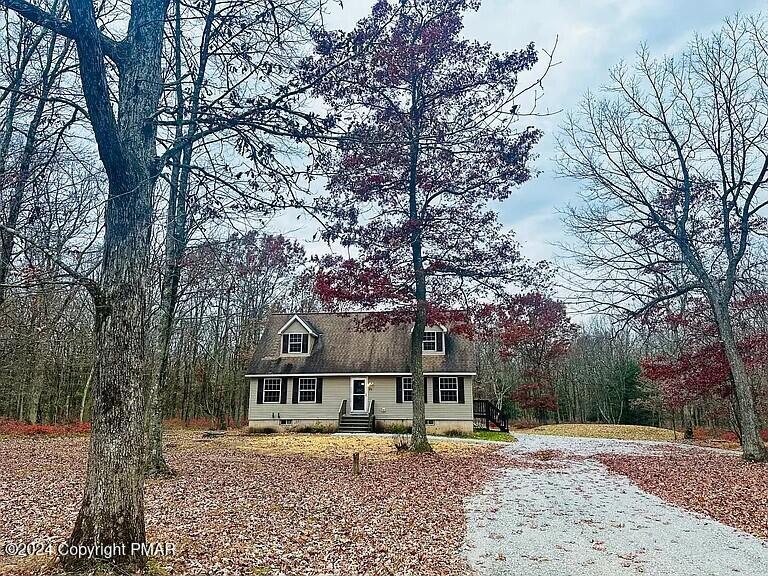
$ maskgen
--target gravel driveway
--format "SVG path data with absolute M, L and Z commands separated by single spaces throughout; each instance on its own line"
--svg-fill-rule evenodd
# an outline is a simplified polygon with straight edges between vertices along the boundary
M 679 576 L 768 575 L 768 543 L 711 519 L 678 508 L 642 491 L 624 477 L 610 474 L 598 460 L 589 457 L 602 453 L 639 453 L 651 451 L 665 445 L 658 443 L 520 435 L 519 442 L 505 449 L 521 464 L 504 470 L 500 478 L 467 502 L 468 530 L 464 550 L 471 566 L 481 575 L 550 576 L 619 576 L 643 574 L 657 576 Z M 531 452 L 557 449 L 575 460 L 554 460 L 529 467 L 524 464 Z

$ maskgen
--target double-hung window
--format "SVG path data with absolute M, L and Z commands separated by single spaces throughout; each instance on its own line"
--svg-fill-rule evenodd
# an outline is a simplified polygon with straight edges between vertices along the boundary
M 458 403 L 458 377 L 439 377 L 439 395 L 441 403 Z
M 433 352 L 437 351 L 437 333 L 433 331 L 427 331 L 424 333 L 423 344 L 423 351 L 428 352 Z
M 412 377 L 402 377 L 402 402 L 412 402 L 413 398 L 413 381 Z
M 281 399 L 281 394 L 282 382 L 280 378 L 265 378 L 263 386 L 263 403 L 280 403 Z
M 317 378 L 300 378 L 298 386 L 299 400 L 298 398 L 299 403 L 316 403 L 317 383 Z
M 300 333 L 289 333 L 288 336 L 288 353 L 302 353 L 302 347 L 303 335 Z

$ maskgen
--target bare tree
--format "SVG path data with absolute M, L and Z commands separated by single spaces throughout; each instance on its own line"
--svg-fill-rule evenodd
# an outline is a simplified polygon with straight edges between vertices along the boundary
M 69 21 L 22 0 L 2 0 L 2 4 L 37 24 L 75 41 L 81 84 L 91 124 L 108 183 L 102 263 L 99 283 L 71 268 L 70 272 L 84 285 L 94 300 L 96 315 L 97 368 L 93 388 L 93 415 L 85 493 L 70 541 L 74 545 L 127 545 L 126 554 L 115 559 L 119 563 L 143 563 L 143 558 L 130 552 L 130 542 L 145 542 L 143 490 L 144 440 L 144 410 L 143 377 L 146 353 L 143 329 L 145 284 L 154 183 L 157 175 L 156 127 L 152 120 L 158 106 L 163 84 L 161 56 L 167 0 L 133 0 L 126 35 L 120 42 L 101 29 L 91 0 L 69 0 Z M 81 567 L 90 561 L 84 557 L 68 556 L 61 559 L 68 568 Z M 117 91 L 110 90 L 109 81 L 113 69 L 118 78 Z
M 279 3 L 262 0 L 214 0 L 192 5 L 173 0 L 166 61 L 173 80 L 163 98 L 163 109 L 158 121 L 170 171 L 164 178 L 167 190 L 164 257 L 159 310 L 156 325 L 159 361 L 148 392 L 148 474 L 161 475 L 171 473 L 163 455 L 161 402 L 169 370 L 168 361 L 182 274 L 181 268 L 191 234 L 211 220 L 231 219 L 230 211 L 222 207 L 233 205 L 241 215 L 263 216 L 286 203 L 281 197 L 294 193 L 299 181 L 297 166 L 290 160 L 296 152 L 307 153 L 295 143 L 302 134 L 313 133 L 314 116 L 303 112 L 298 98 L 308 87 L 296 81 L 298 64 L 323 4 L 323 0 L 283 0 Z
M 694 291 L 705 295 L 730 365 L 738 404 L 745 459 L 767 461 L 768 452 L 761 440 L 752 391 L 731 318 L 734 295 L 750 267 L 757 265 L 754 249 L 766 227 L 761 214 L 767 203 L 768 162 L 768 35 L 763 20 L 727 20 L 722 30 L 707 37 L 697 36 L 679 57 L 656 60 L 642 49 L 633 68 L 621 64 L 611 73 L 611 81 L 599 96 L 587 94 L 578 111 L 567 120 L 560 141 L 562 173 L 584 183 L 584 205 L 569 210 L 566 221 L 581 243 L 571 249 L 581 264 L 578 287 L 590 290 L 590 298 L 602 308 L 612 307 L 637 318 L 666 300 Z
M 133 552 L 130 544 L 145 541 L 143 498 L 146 456 L 146 374 L 151 372 L 151 356 L 147 347 L 147 275 L 156 185 L 167 167 L 178 169 L 170 178 L 171 190 L 178 195 L 169 212 L 172 242 L 167 251 L 171 274 L 165 277 L 172 290 L 174 270 L 184 246 L 184 236 L 177 233 L 184 217 L 178 194 L 185 173 L 205 174 L 212 164 L 223 170 L 217 179 L 224 190 L 242 190 L 230 184 L 238 179 L 256 189 L 262 181 L 259 172 L 278 156 L 277 147 L 264 135 L 300 140 L 313 129 L 316 115 L 299 111 L 297 104 L 308 87 L 286 81 L 283 70 L 243 37 L 261 38 L 264 46 L 279 46 L 286 37 L 262 34 L 257 27 L 268 21 L 289 29 L 299 16 L 310 19 L 317 13 L 302 11 L 306 6 L 322 6 L 322 2 L 295 0 L 240 2 L 209 2 L 193 8 L 209 26 L 211 42 L 198 51 L 178 48 L 180 42 L 167 42 L 166 31 L 169 0 L 137 0 L 112 6 L 109 18 L 97 13 L 91 0 L 68 0 L 68 17 L 24 0 L 0 0 L 1 4 L 31 22 L 74 41 L 82 93 L 108 185 L 104 219 L 102 259 L 97 278 L 57 258 L 55 263 L 85 288 L 94 300 L 97 366 L 93 380 L 93 417 L 85 494 L 70 544 L 123 545 L 128 554 L 111 559 L 115 564 L 144 565 L 144 557 Z M 207 79 L 201 65 L 203 53 L 225 39 L 231 48 L 222 48 L 217 69 Z M 178 81 L 169 91 L 177 95 L 173 106 L 166 106 L 165 52 L 175 79 L 185 78 L 179 98 Z M 210 195 L 211 205 L 202 209 L 223 218 L 235 204 L 217 195 Z M 189 164 L 194 143 L 204 143 L 205 155 L 216 162 Z M 62 560 L 67 568 L 81 568 L 89 560 L 70 556 Z M 234 152 L 240 154 L 243 174 L 236 173 L 229 157 Z M 194 87 L 211 98 L 198 106 Z M 276 88 L 265 95 L 262 87 L 273 82 Z M 153 403 L 158 388 L 151 386 L 149 401 Z M 174 311 L 166 305 L 165 326 Z M 174 60 L 183 60 L 181 76 Z M 19 237 L 18 231 L 6 226 L 5 231 Z M 265 189 L 272 194 L 283 182 Z M 288 169 L 286 179 L 296 173 Z
M 51 162 L 59 161 L 61 139 L 77 118 L 78 110 L 67 120 L 63 103 L 51 98 L 52 89 L 62 78 L 71 63 L 72 51 L 71 41 L 62 38 L 54 32 L 35 27 L 23 19 L 6 14 L 3 23 L 2 35 L 6 40 L 7 51 L 0 56 L 4 71 L 0 84 L 0 180 L 2 186 L 0 193 L 0 296 L 0 306 L 4 303 L 14 252 L 15 237 L 8 229 L 16 228 L 22 215 L 26 199 L 39 174 L 50 168 Z M 61 5 L 55 1 L 51 9 L 61 11 Z

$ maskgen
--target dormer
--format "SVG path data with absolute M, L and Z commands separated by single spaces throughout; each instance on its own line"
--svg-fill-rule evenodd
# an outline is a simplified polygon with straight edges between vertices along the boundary
M 422 344 L 422 351 L 424 355 L 445 355 L 445 344 L 447 331 L 444 326 L 439 325 L 437 326 L 429 326 L 425 328 L 424 336 Z
M 314 345 L 319 335 L 313 330 L 312 326 L 303 320 L 297 315 L 293 315 L 283 326 L 278 332 L 281 356 L 308 356 L 311 352 Z

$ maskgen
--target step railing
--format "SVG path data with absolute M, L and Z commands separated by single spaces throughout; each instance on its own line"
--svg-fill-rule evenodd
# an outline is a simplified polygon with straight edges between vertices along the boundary
M 369 404 L 368 421 L 368 428 L 370 432 L 375 432 L 375 400 L 372 399 Z
M 338 424 L 339 428 L 341 426 L 343 417 L 346 413 L 347 400 L 343 399 L 341 403 L 340 408 L 338 414 Z
M 473 411 L 475 419 L 481 419 L 485 421 L 485 428 L 490 430 L 490 423 L 495 424 L 502 432 L 509 432 L 508 420 L 507 416 L 500 410 L 489 400 L 473 400 Z

